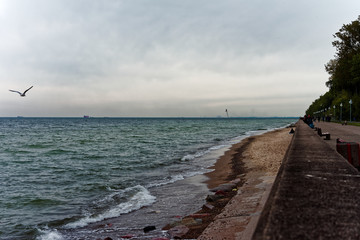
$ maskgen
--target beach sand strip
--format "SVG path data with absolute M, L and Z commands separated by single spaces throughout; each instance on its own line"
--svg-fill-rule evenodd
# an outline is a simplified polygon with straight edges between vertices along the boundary
M 261 212 L 272 186 L 279 168 L 291 141 L 293 135 L 289 134 L 290 128 L 286 128 L 268 132 L 261 135 L 248 137 L 239 143 L 234 145 L 221 157 L 217 161 L 213 168 L 215 170 L 205 175 L 209 178 L 206 182 L 210 190 L 212 189 L 235 180 L 237 185 L 233 191 L 227 193 L 221 198 L 215 201 L 211 201 L 204 205 L 202 209 L 192 216 L 183 218 L 184 222 L 197 218 L 201 219 L 200 224 L 185 224 L 189 231 L 180 238 L 185 239 L 235 239 L 251 239 Z

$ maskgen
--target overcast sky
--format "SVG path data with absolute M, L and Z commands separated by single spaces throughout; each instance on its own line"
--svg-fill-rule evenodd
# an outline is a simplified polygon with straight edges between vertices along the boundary
M 0 116 L 80 116 L 87 115 L 101 117 L 157 116 L 162 117 L 203 117 L 226 116 L 225 109 L 234 117 L 258 116 L 301 116 L 314 100 L 327 91 L 325 83 L 329 78 L 323 66 L 336 54 L 332 46 L 333 36 L 342 26 L 356 20 L 360 12 L 360 0 L 305 0 L 301 1 L 283 0 L 102 0 L 0 0 Z M 22 91 L 34 85 L 25 98 L 8 90 L 13 89 Z

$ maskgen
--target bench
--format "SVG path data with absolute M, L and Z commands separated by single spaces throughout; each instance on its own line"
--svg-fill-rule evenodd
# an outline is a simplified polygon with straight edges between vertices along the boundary
M 317 128 L 317 131 L 318 135 L 322 137 L 323 136 L 325 136 L 324 140 L 330 140 L 330 133 L 327 132 L 323 133 L 322 132 L 321 128 Z

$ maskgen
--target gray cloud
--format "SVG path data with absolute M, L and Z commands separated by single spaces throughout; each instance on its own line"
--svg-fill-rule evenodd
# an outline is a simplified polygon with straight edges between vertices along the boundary
M 97 116 L 217 116 L 226 108 L 232 108 L 236 116 L 261 115 L 272 116 L 301 115 L 311 102 L 326 91 L 325 84 L 327 77 L 323 66 L 332 57 L 334 50 L 331 45 L 332 35 L 344 24 L 357 18 L 358 1 L 306 1 L 298 2 L 281 0 L 269 1 L 204 1 L 183 0 L 179 1 L 159 0 L 155 1 L 125 0 L 82 1 L 58 0 L 51 1 L 43 0 L 1 0 L 0 5 L 0 74 L 1 81 L 0 110 L 3 116 L 23 115 L 42 116 L 75 116 L 86 114 Z M 24 88 L 30 85 L 35 86 L 27 98 L 20 101 L 6 91 L 10 88 Z M 32 104 L 38 107 L 30 110 L 22 104 Z

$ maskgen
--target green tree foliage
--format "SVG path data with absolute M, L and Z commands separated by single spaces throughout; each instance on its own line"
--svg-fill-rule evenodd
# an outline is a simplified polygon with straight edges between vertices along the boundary
M 354 55 L 351 61 L 351 68 L 350 70 L 352 78 L 351 81 L 351 85 L 355 86 L 355 94 L 358 95 L 359 95 L 359 91 L 358 87 L 360 84 L 360 55 L 359 53 L 355 55 Z
M 344 24 L 340 30 L 332 36 L 336 39 L 331 43 L 336 49 L 336 53 L 333 60 L 332 58 L 325 66 L 326 71 L 330 74 L 329 79 L 326 83 L 326 86 L 330 89 L 327 93 L 321 96 L 310 105 L 306 113 L 312 115 L 316 112 L 325 115 L 333 113 L 332 111 L 322 111 L 331 107 L 331 110 L 335 104 L 338 114 L 334 117 L 339 118 L 339 114 L 340 104 L 343 104 L 342 111 L 343 115 L 343 119 L 348 119 L 345 117 L 350 111 L 350 106 L 349 101 L 351 98 L 353 102 L 352 109 L 352 114 L 356 119 L 360 120 L 360 41 L 360 15 L 358 19 L 348 24 Z

